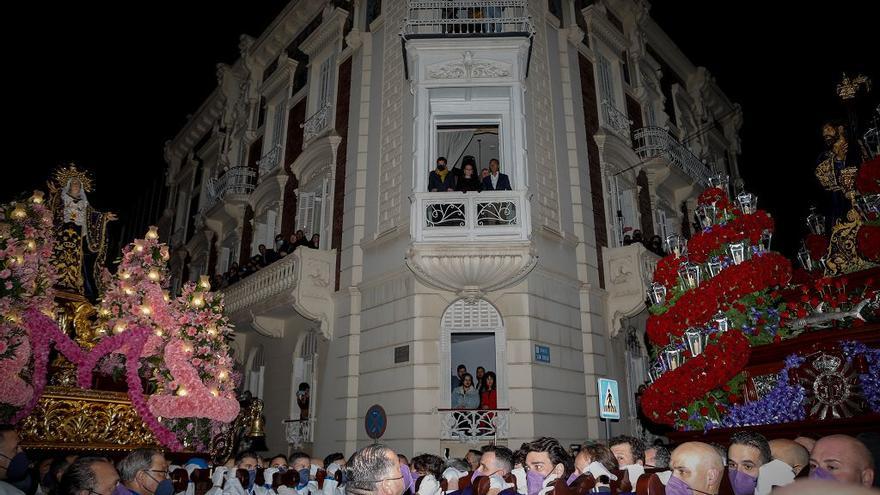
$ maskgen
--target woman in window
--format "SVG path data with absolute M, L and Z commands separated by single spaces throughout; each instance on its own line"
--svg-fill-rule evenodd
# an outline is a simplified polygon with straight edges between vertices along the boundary
M 454 389 L 452 393 L 452 409 L 477 409 L 480 404 L 480 397 L 476 388 L 474 387 L 473 378 L 470 374 L 466 373 L 462 378 L 462 385 Z
M 474 165 L 470 162 L 466 162 L 463 167 L 462 176 L 458 178 L 456 185 L 456 190 L 462 192 L 475 191 L 479 192 L 481 189 L 481 180 L 477 173 Z
M 497 409 L 496 373 L 490 371 L 485 373 L 484 377 L 483 377 L 480 395 L 480 409 L 485 410 L 490 410 Z

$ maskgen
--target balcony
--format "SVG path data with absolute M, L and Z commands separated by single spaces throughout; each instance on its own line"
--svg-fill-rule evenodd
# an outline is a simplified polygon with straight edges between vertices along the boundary
M 479 240 L 488 241 L 511 240 L 527 240 L 529 232 L 528 216 L 525 210 L 525 191 L 486 191 L 464 193 L 446 192 L 416 193 L 414 202 L 418 220 L 415 226 L 415 240 L 422 242 L 435 240 L 445 242 L 457 240 Z
M 216 178 L 212 178 L 209 182 L 209 194 L 211 201 L 210 207 L 217 202 L 224 200 L 227 196 L 234 195 L 248 196 L 256 187 L 257 179 L 257 170 L 247 167 L 238 166 L 227 169 L 223 174 Z
M 441 420 L 441 440 L 454 440 L 463 443 L 476 444 L 508 438 L 510 409 L 473 410 L 438 409 Z
M 602 100 L 602 122 L 603 126 L 612 131 L 626 141 L 630 143 L 631 135 L 631 128 L 632 122 L 626 114 L 615 107 L 612 103 L 607 100 Z
M 285 436 L 289 445 L 294 448 L 300 448 L 306 444 L 314 442 L 313 435 L 314 429 L 313 420 L 307 419 L 289 419 L 283 421 L 285 428 Z
M 526 191 L 486 191 L 478 193 L 442 192 L 416 193 L 412 199 L 412 212 L 411 233 L 413 242 L 407 255 L 406 263 L 416 276 L 429 285 L 473 299 L 487 292 L 505 288 L 524 278 L 536 264 L 537 258 L 530 241 L 531 231 L 529 205 Z
M 634 131 L 633 138 L 635 145 L 635 152 L 644 161 L 660 158 L 669 164 L 673 168 L 688 176 L 691 180 L 700 185 L 708 185 L 708 180 L 712 173 L 710 167 L 702 161 L 674 137 L 667 129 L 659 127 L 644 127 Z
M 334 290 L 333 275 L 336 259 L 336 250 L 320 250 L 301 247 L 290 254 L 222 290 L 226 312 L 234 322 L 244 321 L 250 324 L 261 334 L 273 337 L 282 337 L 286 325 L 300 317 L 320 323 L 321 332 L 328 338 L 332 337 L 333 314 L 332 294 Z
M 646 309 L 646 292 L 651 282 L 660 256 L 648 250 L 641 243 L 635 243 L 630 245 L 613 248 L 603 248 L 603 264 L 605 283 L 605 288 L 608 294 L 606 301 L 606 306 L 609 335 L 613 337 L 622 329 L 622 318 L 632 317 Z
M 498 36 L 523 36 L 530 37 L 534 32 L 527 9 L 527 0 L 410 0 L 402 34 L 404 38 Z
M 272 149 L 262 156 L 257 162 L 259 169 L 260 180 L 265 176 L 277 168 L 280 163 L 282 151 L 281 145 L 274 145 Z
M 324 104 L 319 110 L 305 120 L 301 125 L 303 132 L 303 150 L 310 143 L 319 137 L 328 130 L 330 122 L 332 105 L 328 104 Z

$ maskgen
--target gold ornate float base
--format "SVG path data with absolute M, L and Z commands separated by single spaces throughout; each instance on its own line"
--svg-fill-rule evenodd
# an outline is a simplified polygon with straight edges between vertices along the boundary
M 89 390 L 70 387 L 47 386 L 36 407 L 19 427 L 23 448 L 104 451 L 124 451 L 146 446 L 157 446 L 158 442 L 132 406 L 126 393 Z

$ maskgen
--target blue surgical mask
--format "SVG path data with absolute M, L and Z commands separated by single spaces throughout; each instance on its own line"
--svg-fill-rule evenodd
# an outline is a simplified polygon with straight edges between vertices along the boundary
M 297 486 L 298 489 L 301 489 L 307 485 L 309 481 L 310 473 L 310 468 L 304 468 L 298 471 L 299 477 L 299 482 Z
M 174 495 L 174 487 L 172 481 L 169 479 L 164 479 L 158 484 L 154 495 Z
M 256 469 L 249 469 L 248 472 L 248 483 L 247 490 L 252 490 L 254 486 L 255 482 L 256 474 Z

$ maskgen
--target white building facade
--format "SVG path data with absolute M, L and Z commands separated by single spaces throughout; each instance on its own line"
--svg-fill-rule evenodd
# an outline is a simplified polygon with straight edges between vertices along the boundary
M 400 0 L 340 1 L 293 0 L 258 39 L 241 36 L 241 57 L 232 65 L 218 65 L 218 86 L 166 148 L 170 197 L 161 228 L 174 250 L 171 267 L 175 282 L 223 273 L 296 230 L 321 236 L 320 249 L 302 248 L 222 290 L 236 330 L 236 356 L 246 372 L 244 387 L 264 400 L 269 448 L 280 451 L 289 441 L 321 455 L 339 450 L 348 453 L 368 442 L 363 418 L 370 405 L 381 404 L 389 417 L 383 440 L 404 453 L 462 451 L 481 443 L 496 442 L 516 447 L 539 436 L 554 436 L 566 445 L 605 435 L 598 413 L 597 377 L 620 381 L 622 420 L 611 425 L 612 433 L 640 434 L 634 394 L 645 378 L 645 288 L 658 257 L 639 244 L 625 245 L 624 234 L 639 229 L 645 238 L 690 232 L 695 199 L 713 173 L 724 173 L 736 182 L 741 115 L 704 68 L 693 65 L 650 17 L 648 2 L 627 0 Z M 441 154 L 456 168 L 470 155 L 481 169 L 496 157 L 512 185 L 511 191 L 428 192 L 428 174 Z M 497 373 L 497 409 L 454 412 L 451 382 L 457 364 Z M 311 399 L 306 420 L 295 397 L 300 383 L 310 384 Z

